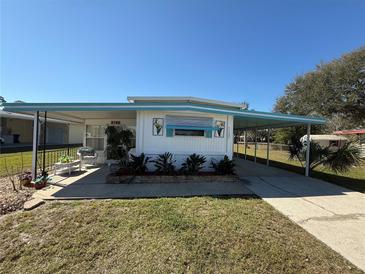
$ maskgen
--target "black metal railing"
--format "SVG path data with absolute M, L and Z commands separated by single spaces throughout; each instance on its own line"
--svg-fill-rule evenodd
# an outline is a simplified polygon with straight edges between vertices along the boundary
M 69 147 L 65 148 L 48 150 L 45 151 L 45 170 L 48 171 L 52 170 L 55 163 L 59 162 L 61 157 L 66 155 L 70 157 L 74 160 L 78 159 L 77 150 L 78 152 L 79 147 Z M 44 152 L 42 150 L 38 150 L 37 163 L 39 171 L 43 169 L 43 156 Z
M 0 157 L 0 177 L 5 176 L 17 174 L 32 168 L 32 151 L 19 152 L 13 153 L 3 153 L 1 150 Z M 77 153 L 78 149 L 83 145 L 81 144 L 72 144 L 70 145 L 63 145 L 62 147 L 52 148 L 46 145 L 45 158 L 45 169 L 49 172 L 53 169 L 53 165 L 57 162 L 59 162 L 61 156 L 66 155 L 70 156 L 74 159 L 78 159 Z M 42 169 L 43 163 L 43 151 L 41 145 L 38 149 L 37 158 L 37 166 L 39 171 L 43 170 Z

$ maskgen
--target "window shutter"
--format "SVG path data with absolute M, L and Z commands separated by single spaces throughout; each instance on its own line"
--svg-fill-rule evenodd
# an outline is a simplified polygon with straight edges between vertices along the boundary
M 166 136 L 169 137 L 173 137 L 173 129 L 167 128 L 166 131 Z

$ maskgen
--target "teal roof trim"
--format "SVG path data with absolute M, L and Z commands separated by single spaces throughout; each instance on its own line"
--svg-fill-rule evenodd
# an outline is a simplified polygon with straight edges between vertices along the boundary
M 300 123 L 313 124 L 323 124 L 327 121 L 320 117 L 291 115 L 279 113 L 262 112 L 247 110 L 241 110 L 233 108 L 227 108 L 210 105 L 206 105 L 191 103 L 171 103 L 163 102 L 161 103 L 84 103 L 5 103 L 3 106 L 5 111 L 14 112 L 34 112 L 38 110 L 41 111 L 51 111 L 55 112 L 60 111 L 99 111 L 146 110 L 182 111 L 193 111 L 226 115 L 232 115 L 235 117 L 239 117 L 262 118 L 286 122 L 289 121 Z

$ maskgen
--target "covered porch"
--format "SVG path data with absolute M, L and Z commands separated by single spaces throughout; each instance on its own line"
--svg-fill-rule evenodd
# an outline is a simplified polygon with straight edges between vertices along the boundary
M 36 178 L 41 171 L 46 169 L 45 162 L 47 162 L 47 153 L 44 153 L 45 147 L 45 142 L 40 136 L 45 138 L 48 134 L 44 127 L 40 128 L 40 121 L 46 124 L 49 119 L 57 119 L 65 121 L 71 124 L 82 126 L 82 131 L 83 139 L 82 146 L 86 147 L 90 147 L 94 149 L 97 155 L 96 164 L 100 166 L 106 163 L 107 159 L 107 155 L 106 151 L 107 145 L 107 135 L 105 134 L 105 130 L 109 125 L 118 128 L 128 128 L 133 134 L 131 141 L 132 149 L 135 150 L 136 138 L 136 110 L 114 110 L 84 111 L 70 111 L 66 110 L 62 111 L 55 111 L 45 110 L 43 111 L 36 111 L 34 114 L 33 141 L 32 170 L 33 177 Z M 83 170 L 88 174 L 89 174 L 89 170 Z M 61 179 L 56 177 L 58 182 Z M 76 177 L 81 174 L 76 174 Z

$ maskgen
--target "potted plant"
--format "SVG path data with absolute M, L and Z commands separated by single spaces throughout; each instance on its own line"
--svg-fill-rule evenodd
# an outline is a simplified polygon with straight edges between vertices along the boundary
M 73 158 L 67 155 L 63 155 L 59 158 L 59 162 L 62 163 L 71 163 L 73 159 Z
M 31 171 L 27 170 L 28 171 L 25 171 L 18 176 L 18 180 L 19 179 L 21 185 L 24 186 L 28 187 L 31 186 L 32 176 L 32 175 Z
M 41 189 L 47 185 L 47 183 L 52 179 L 47 175 L 49 174 L 45 171 L 43 171 L 42 174 L 35 179 L 34 184 L 35 189 Z

